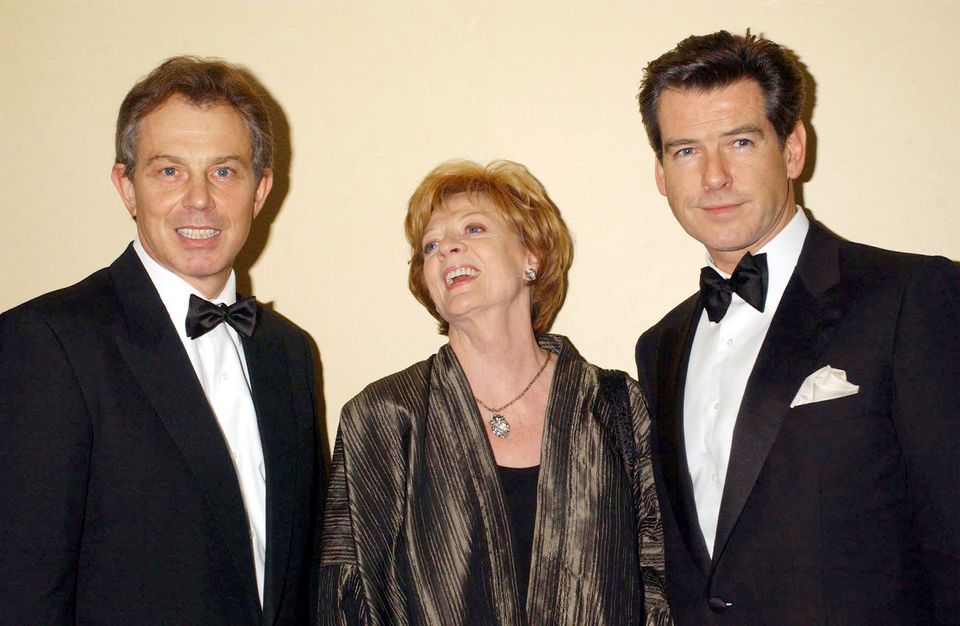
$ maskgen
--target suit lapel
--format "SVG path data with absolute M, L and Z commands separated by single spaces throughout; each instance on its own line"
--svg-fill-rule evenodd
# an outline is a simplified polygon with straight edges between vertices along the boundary
M 839 241 L 812 222 L 796 268 L 784 293 L 748 381 L 735 426 L 724 491 L 720 508 L 713 560 L 714 564 L 718 561 L 780 429 L 794 395 L 815 364 L 841 317 L 846 299 L 839 272 Z
M 272 624 L 280 606 L 288 563 L 293 519 L 298 505 L 298 487 L 295 483 L 300 461 L 297 457 L 295 411 L 285 347 L 271 318 L 265 316 L 261 308 L 260 315 L 261 323 L 251 338 L 243 340 L 243 347 L 251 382 L 252 394 L 257 416 L 265 463 L 267 496 L 266 505 L 267 539 L 264 589 L 264 624 Z
M 698 321 L 703 308 L 699 296 L 694 296 L 685 303 L 687 313 L 681 326 L 664 339 L 664 345 L 659 348 L 657 357 L 658 403 L 657 427 L 658 449 L 669 499 L 677 524 L 691 555 L 705 577 L 709 571 L 710 559 L 698 520 L 692 484 L 686 457 L 683 430 L 683 404 L 688 362 Z
M 249 598 L 257 598 L 255 571 L 246 515 L 234 467 L 218 424 L 209 406 L 189 358 L 158 294 L 131 246 L 110 268 L 127 322 L 128 337 L 116 337 L 118 347 L 130 369 L 195 477 L 216 520 L 234 563 L 236 573 Z

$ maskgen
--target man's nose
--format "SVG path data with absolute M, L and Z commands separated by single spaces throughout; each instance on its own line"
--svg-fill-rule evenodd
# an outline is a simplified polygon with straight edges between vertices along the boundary
M 211 194 L 208 181 L 202 177 L 192 177 L 188 183 L 188 188 L 184 200 L 184 206 L 189 209 L 200 210 L 204 210 L 213 207 L 214 202 Z
M 727 163 L 723 155 L 717 154 L 707 154 L 705 157 L 702 181 L 702 185 L 705 190 L 713 190 L 720 189 L 727 185 L 731 180 Z

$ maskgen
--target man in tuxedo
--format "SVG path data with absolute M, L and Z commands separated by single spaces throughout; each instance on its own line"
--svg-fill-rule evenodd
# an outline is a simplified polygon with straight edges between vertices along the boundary
M 306 622 L 323 472 L 317 446 L 313 361 L 305 333 L 249 298 L 237 300 L 233 263 L 271 189 L 272 132 L 266 107 L 240 70 L 223 61 L 176 56 L 159 66 L 130 91 L 120 108 L 112 179 L 137 227 L 137 237 L 113 264 L 70 287 L 44 295 L 0 315 L 0 570 L 0 624 L 300 624 Z
M 790 55 L 770 40 L 721 32 L 689 38 L 647 66 L 639 98 L 643 122 L 656 155 L 655 180 L 683 229 L 706 247 L 708 266 L 701 271 L 701 289 L 641 336 L 635 350 L 639 376 L 654 415 L 656 474 L 663 512 L 668 600 L 678 624 L 882 624 L 957 623 L 960 615 L 960 273 L 947 259 L 895 253 L 842 240 L 808 217 L 795 203 L 793 185 L 804 165 L 807 137 L 800 116 L 804 94 L 803 76 Z

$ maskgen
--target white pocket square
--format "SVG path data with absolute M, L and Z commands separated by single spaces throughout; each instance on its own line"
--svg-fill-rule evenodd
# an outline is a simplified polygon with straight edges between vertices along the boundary
M 827 365 L 811 374 L 804 380 L 790 405 L 791 409 L 801 405 L 849 396 L 858 393 L 859 386 L 848 382 L 846 372 Z

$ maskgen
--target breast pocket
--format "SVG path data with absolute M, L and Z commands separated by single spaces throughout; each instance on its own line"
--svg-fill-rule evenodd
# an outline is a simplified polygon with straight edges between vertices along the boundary
M 865 409 L 860 394 L 848 396 L 804 404 L 790 409 L 782 427 L 801 430 L 828 426 L 832 423 L 837 423 L 864 418 Z

